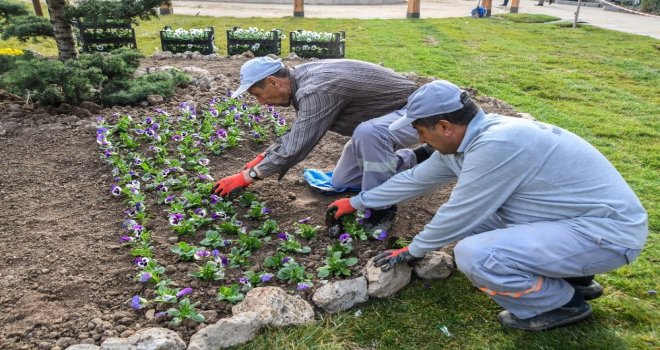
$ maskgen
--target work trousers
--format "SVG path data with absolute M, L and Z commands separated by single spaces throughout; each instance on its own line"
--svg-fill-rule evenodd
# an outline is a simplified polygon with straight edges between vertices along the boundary
M 378 186 L 399 172 L 411 168 L 417 164 L 413 151 L 406 148 L 419 143 L 417 133 L 414 128 L 410 125 L 395 131 L 388 130 L 390 124 L 405 114 L 406 109 L 404 108 L 383 116 L 363 122 L 356 127 L 351 138 L 344 147 L 343 152 L 333 172 L 332 179 L 333 186 L 337 188 L 352 187 L 366 191 Z
M 639 255 L 641 250 L 625 248 L 587 234 L 583 226 L 572 225 L 570 220 L 521 224 L 505 227 L 497 217 L 493 217 L 470 236 L 460 241 L 454 249 L 458 269 L 467 276 L 474 285 L 486 293 L 497 303 L 520 319 L 530 318 L 565 305 L 573 296 L 574 288 L 562 278 L 587 276 L 607 272 L 631 262 Z

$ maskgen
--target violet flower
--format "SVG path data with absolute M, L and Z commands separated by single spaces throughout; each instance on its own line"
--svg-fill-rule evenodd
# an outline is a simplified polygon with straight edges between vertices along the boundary
M 376 236 L 375 238 L 380 241 L 384 241 L 388 236 L 388 232 L 385 230 L 379 229 L 374 232 L 374 236 Z
M 160 311 L 162 312 L 155 313 L 154 316 L 156 318 L 160 318 L 167 317 L 168 315 L 168 313 L 164 311 Z
M 148 117 L 144 120 L 145 124 L 149 125 L 153 124 L 153 118 L 149 117 Z
M 179 213 L 174 213 L 169 215 L 169 221 L 170 225 L 176 226 L 180 224 L 183 219 L 183 215 Z
M 114 184 L 112 184 L 110 188 L 110 191 L 112 195 L 117 196 L 121 195 L 122 192 L 120 187 Z
M 311 287 L 311 283 L 309 282 L 300 282 L 299 284 L 298 282 L 296 289 L 299 290 L 305 290 L 310 288 Z
M 149 273 L 145 272 L 140 275 L 139 280 L 140 283 L 145 283 L 149 281 L 152 277 L 153 276 Z
M 220 197 L 214 194 L 213 193 L 210 197 L 210 202 L 211 204 L 215 204 L 219 202 L 221 199 Z
M 208 181 L 212 181 L 214 180 L 213 177 L 208 174 L 201 174 L 197 177 L 201 180 Z
M 122 236 L 119 238 L 119 242 L 121 243 L 125 243 L 133 241 L 133 237 L 127 236 Z
M 222 139 L 226 139 L 227 137 L 227 131 L 223 128 L 216 130 L 216 136 Z
M 137 224 L 139 225 L 134 225 L 130 228 L 133 232 L 136 235 L 140 235 L 142 234 L 144 230 L 144 226 Z
M 261 214 L 264 215 L 270 214 L 273 211 L 269 208 L 264 207 L 264 208 L 261 209 Z
M 346 244 L 351 242 L 352 240 L 351 235 L 348 233 L 342 233 L 338 238 L 341 243 L 342 244 Z
M 194 211 L 195 214 L 201 217 L 205 217 L 207 214 L 206 210 L 203 208 L 196 208 Z
M 211 255 L 211 253 L 205 250 L 200 250 L 196 252 L 194 256 L 195 259 L 198 260 L 204 257 L 207 257 Z
M 176 295 L 177 298 L 179 298 L 186 295 L 191 294 L 193 291 L 193 289 L 189 287 L 187 287 L 179 291 Z
M 311 217 L 308 217 L 298 220 L 298 223 L 301 224 L 306 224 L 310 222 L 311 221 Z
M 175 197 L 174 195 L 170 195 L 165 198 L 164 203 L 167 203 L 168 204 L 173 202 Z
M 211 252 L 211 254 L 214 258 L 218 258 L 219 256 L 219 250 L 215 249 Z
M 249 279 L 247 277 L 243 276 L 238 279 L 238 282 L 245 285 L 249 284 Z
M 268 282 L 273 278 L 273 274 L 267 273 L 265 273 L 260 276 L 260 279 L 263 284 L 264 283 Z
M 131 302 L 131 306 L 134 310 L 138 310 L 144 308 L 146 303 L 146 300 L 142 298 L 141 299 L 138 295 L 134 295 L 132 298 Z
M 136 212 L 140 212 L 144 211 L 145 207 L 145 205 L 141 202 L 136 202 L 135 204 L 135 208 Z
M 291 261 L 293 259 L 290 257 L 285 257 L 281 260 L 281 264 L 285 264 Z
M 203 166 L 207 166 L 209 163 L 210 162 L 209 159 L 205 158 L 200 158 L 198 161 L 199 164 Z
M 278 238 L 282 240 L 288 240 L 288 238 L 289 238 L 287 233 L 285 232 L 279 232 L 277 235 Z
M 228 258 L 225 256 L 221 256 L 220 259 L 220 261 L 223 266 L 227 266 L 229 263 Z
M 150 260 L 150 259 L 146 257 L 137 257 L 134 259 L 134 263 L 141 268 L 145 268 Z
M 172 141 L 178 142 L 182 141 L 183 137 L 180 135 L 176 134 L 174 135 L 173 135 L 171 139 L 172 139 Z

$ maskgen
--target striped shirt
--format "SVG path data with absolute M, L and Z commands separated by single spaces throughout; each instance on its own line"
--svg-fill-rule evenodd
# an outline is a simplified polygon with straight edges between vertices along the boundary
M 288 170 L 307 156 L 329 129 L 345 136 L 350 136 L 355 128 L 362 122 L 385 115 L 405 106 L 408 96 L 418 88 L 416 84 L 392 70 L 370 63 L 345 59 L 343 60 L 327 60 L 299 65 L 289 71 L 289 79 L 291 83 L 292 105 L 297 112 L 297 116 L 289 133 L 276 140 L 266 151 L 265 159 L 258 165 L 258 169 L 265 177 L 279 172 L 281 178 Z

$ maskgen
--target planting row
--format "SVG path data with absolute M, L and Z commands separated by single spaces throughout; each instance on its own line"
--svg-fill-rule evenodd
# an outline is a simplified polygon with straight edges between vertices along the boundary
M 102 51 L 106 52 L 125 46 L 137 48 L 135 32 L 130 23 L 106 23 L 102 25 L 89 25 L 78 21 L 79 38 L 84 52 Z M 289 33 L 290 51 L 303 58 L 345 58 L 345 32 L 341 31 L 336 33 L 316 32 L 298 30 Z M 249 50 L 256 56 L 264 56 L 270 54 L 281 55 L 281 41 L 286 38 L 280 29 L 264 30 L 254 28 L 242 29 L 237 26 L 226 31 L 227 37 L 227 54 L 232 55 L 241 54 Z M 169 51 L 173 53 L 193 52 L 197 51 L 203 54 L 211 54 L 217 51 L 215 44 L 215 32 L 213 27 L 186 30 L 181 28 L 176 29 L 166 26 L 160 33 L 162 51 Z
M 343 219 L 347 231 L 337 239 L 325 238 L 330 242 L 321 253 L 326 258 L 313 273 L 297 261 L 312 250 L 306 243 L 319 235 L 320 226 L 312 224 L 309 218 L 302 218 L 287 228 L 270 217 L 274 212 L 251 191 L 236 197 L 223 198 L 210 194 L 213 181 L 209 168 L 211 154 L 217 155 L 228 151 L 247 139 L 259 143 L 288 131 L 285 119 L 272 108 L 263 110 L 258 106 L 251 106 L 230 98 L 212 100 L 207 110 L 199 111 L 184 102 L 173 116 L 163 110 L 156 110 L 154 115 L 138 117 L 119 115 L 98 119 L 97 140 L 102 152 L 102 157 L 111 167 L 114 180 L 110 188 L 111 195 L 122 198 L 126 206 L 123 231 L 119 239 L 128 249 L 135 265 L 135 280 L 145 285 L 143 292 L 133 298 L 132 307 L 137 310 L 152 304 L 160 312 L 157 317 L 169 318 L 175 326 L 187 318 L 200 323 L 205 320 L 191 300 L 193 289 L 185 285 L 187 280 L 175 280 L 166 273 L 164 261 L 175 261 L 178 271 L 217 287 L 216 300 L 232 303 L 242 301 L 243 293 L 254 287 L 279 281 L 301 290 L 310 288 L 316 281 L 333 277 L 346 277 L 352 274 L 350 267 L 357 263 L 352 242 L 370 238 L 359 222 L 370 214 L 366 212 Z M 169 252 L 156 251 L 154 242 L 169 237 L 175 233 L 179 241 L 169 246 Z M 372 239 L 386 240 L 387 232 L 377 232 Z

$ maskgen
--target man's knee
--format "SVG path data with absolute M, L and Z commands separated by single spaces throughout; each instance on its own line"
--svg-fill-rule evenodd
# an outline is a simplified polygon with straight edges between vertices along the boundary
M 372 137 L 375 135 L 375 127 L 371 121 L 366 121 L 361 123 L 355 128 L 355 129 L 353 133 L 352 138 L 357 141 L 367 138 Z
M 486 248 L 477 244 L 469 236 L 459 242 L 454 248 L 454 252 L 457 268 L 469 278 L 472 268 L 480 261 L 489 255 Z

